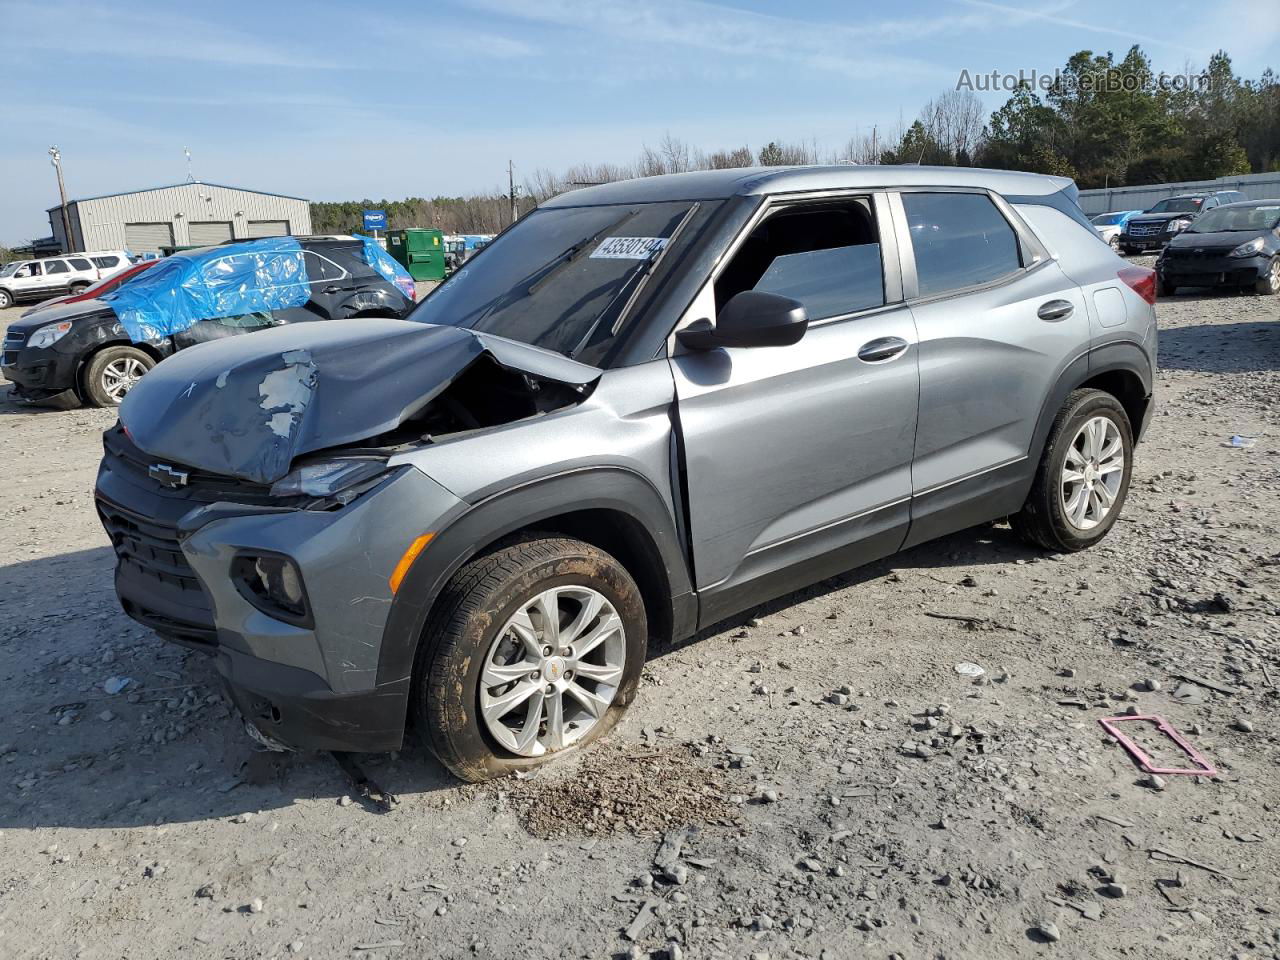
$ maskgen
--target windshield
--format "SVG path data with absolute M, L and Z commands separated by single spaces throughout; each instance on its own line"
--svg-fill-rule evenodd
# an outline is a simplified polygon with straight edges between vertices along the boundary
M 471 260 L 431 293 L 408 318 L 418 322 L 466 327 L 549 349 L 586 362 L 599 364 L 616 341 L 626 309 L 674 235 L 699 204 L 681 201 L 535 210 L 487 246 L 483 256 Z
M 1194 213 L 1199 211 L 1203 202 L 1201 198 L 1168 198 L 1157 203 L 1146 212 L 1151 213 L 1180 213 L 1185 212 Z
M 1200 233 L 1229 232 L 1262 232 L 1276 228 L 1280 223 L 1280 204 L 1253 207 L 1220 207 L 1204 214 L 1191 228 L 1189 232 Z
M 1126 213 L 1108 213 L 1093 217 L 1091 221 L 1095 226 L 1107 226 L 1116 225 L 1122 223 L 1128 214 Z

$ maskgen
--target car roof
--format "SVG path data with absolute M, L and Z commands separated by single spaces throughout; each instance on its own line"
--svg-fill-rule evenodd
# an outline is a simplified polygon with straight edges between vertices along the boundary
M 829 189 L 923 186 L 988 188 L 1004 195 L 1049 195 L 1071 187 L 1072 179 L 1013 171 L 908 165 L 835 165 L 829 166 L 769 167 L 739 168 L 663 175 L 613 182 L 567 192 L 543 203 L 541 207 L 570 207 L 621 203 L 725 199 L 731 197 Z

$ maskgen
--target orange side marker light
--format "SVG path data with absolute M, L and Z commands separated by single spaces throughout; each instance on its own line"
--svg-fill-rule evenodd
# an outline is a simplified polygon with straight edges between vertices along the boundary
M 416 538 L 408 547 L 394 569 L 389 579 L 389 584 L 392 594 L 396 594 L 405 576 L 408 572 L 414 561 L 434 537 L 434 532 L 428 532 Z

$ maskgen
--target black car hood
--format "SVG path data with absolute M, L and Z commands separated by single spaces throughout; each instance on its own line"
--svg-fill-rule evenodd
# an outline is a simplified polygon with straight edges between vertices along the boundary
M 1260 236 L 1264 236 L 1271 231 L 1233 231 L 1202 233 L 1184 231 L 1171 240 L 1170 245 L 1179 248 L 1202 248 L 1207 251 L 1229 251 Z
M 25 314 L 7 326 L 11 330 L 28 333 L 47 324 L 67 320 L 77 320 L 91 318 L 115 318 L 114 312 L 108 304 L 99 300 L 89 300 L 72 303 L 55 305 Z
M 176 353 L 148 373 L 127 395 L 120 410 L 120 420 L 135 446 L 162 460 L 265 484 L 283 478 L 296 456 L 373 437 L 391 430 L 425 406 L 477 360 L 486 355 L 505 368 L 581 388 L 596 381 L 602 371 L 539 348 L 462 328 L 388 319 L 370 318 L 296 324 L 201 344 Z
M 1145 214 L 1136 216 L 1127 221 L 1126 226 L 1136 224 L 1161 224 L 1176 219 L 1193 219 L 1198 214 L 1187 212 L 1182 213 L 1173 213 Z

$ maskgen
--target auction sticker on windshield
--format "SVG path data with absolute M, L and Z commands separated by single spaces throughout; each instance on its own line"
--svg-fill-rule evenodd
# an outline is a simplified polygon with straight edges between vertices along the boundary
M 668 242 L 667 238 L 655 237 L 619 237 L 606 238 L 590 255 L 592 259 L 614 259 L 645 260 L 662 250 Z

